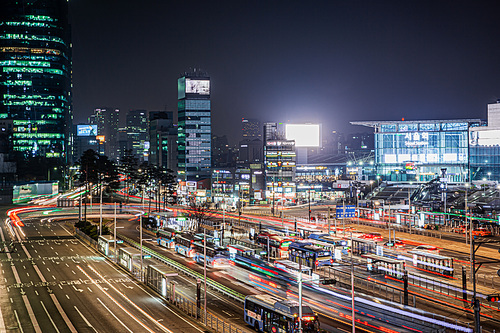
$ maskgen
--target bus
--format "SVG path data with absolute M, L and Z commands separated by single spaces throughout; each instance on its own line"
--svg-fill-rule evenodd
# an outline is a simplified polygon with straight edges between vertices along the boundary
M 360 255 L 373 253 L 375 254 L 377 250 L 377 246 L 383 246 L 383 242 L 372 240 L 363 239 L 357 238 L 353 238 L 352 241 L 351 248 L 353 252 L 352 253 L 356 255 Z
M 311 239 L 331 244 L 334 246 L 334 251 L 333 249 L 332 254 L 334 254 L 334 258 L 337 260 L 341 260 L 341 254 L 343 255 L 347 255 L 348 253 L 350 240 L 343 239 L 339 237 L 332 236 L 328 234 L 324 234 L 314 233 L 309 235 L 309 239 Z
M 175 241 L 175 251 L 180 254 L 186 257 L 194 257 L 195 253 L 194 246 L 194 242 L 196 239 L 194 235 L 189 233 L 183 233 L 181 234 L 177 234 L 176 233 L 174 243 Z
M 259 295 L 250 295 L 245 298 L 244 309 L 244 319 L 246 323 L 253 327 L 256 331 L 276 333 L 276 332 L 285 333 L 296 333 L 300 332 L 299 323 L 301 324 L 302 331 L 307 333 L 318 332 L 320 326 L 317 314 L 308 306 L 302 305 L 302 319 L 300 322 L 299 313 L 299 306 L 298 302 L 275 296 L 266 294 Z
M 165 247 L 170 249 L 175 248 L 175 236 L 176 234 L 180 234 L 180 232 L 174 229 L 170 228 L 163 228 L 165 229 L 160 229 L 156 232 L 157 242 L 159 246 Z
M 365 254 L 361 256 L 367 260 L 367 271 L 375 273 L 380 273 L 400 279 L 403 277 L 405 268 L 405 261 L 386 257 L 373 254 Z
M 276 268 L 288 273 L 296 277 L 298 282 L 298 274 L 300 270 L 302 273 L 302 281 L 307 283 L 308 282 L 318 286 L 320 279 L 320 275 L 314 273 L 310 267 L 301 265 L 295 262 L 286 259 L 274 260 L 274 265 Z
M 277 235 L 283 237 L 289 237 L 297 240 L 301 238 L 299 232 L 294 231 L 294 230 L 277 226 L 265 226 L 264 228 L 263 226 L 261 233 L 267 233 Z
M 212 268 L 220 268 L 227 267 L 229 264 L 227 250 L 223 248 L 207 242 L 206 251 L 206 259 L 207 267 Z M 194 258 L 196 262 L 202 265 L 204 264 L 203 261 L 205 249 L 203 243 L 195 242 L 194 245 L 195 253 Z
M 275 234 L 264 232 L 257 235 L 256 239 L 256 243 L 263 246 L 266 250 L 269 245 L 268 253 L 270 252 L 267 256 L 280 259 L 284 259 L 288 258 L 288 247 L 294 240 L 293 238 L 289 237 L 280 236 Z
M 454 273 L 453 262 L 453 258 L 448 257 L 433 253 L 422 251 L 409 251 L 408 253 L 412 255 L 412 258 L 401 256 L 401 260 L 402 259 L 410 260 L 411 263 L 415 268 L 449 277 L 452 277 Z
M 290 244 L 289 249 L 289 256 L 290 260 L 294 262 L 299 263 L 304 266 L 310 267 L 312 269 L 317 269 L 320 267 L 329 265 L 333 264 L 332 254 L 329 250 L 319 246 L 315 245 L 310 241 L 298 241 Z

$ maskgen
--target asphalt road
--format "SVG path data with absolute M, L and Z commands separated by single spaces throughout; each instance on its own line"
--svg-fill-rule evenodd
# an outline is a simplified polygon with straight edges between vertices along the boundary
M 164 301 L 136 282 L 128 275 L 73 237 L 61 222 L 39 224 L 34 218 L 24 222 L 26 227 L 14 229 L 16 244 L 6 253 L 0 253 L 1 276 L 3 281 L 0 287 L 0 306 L 1 312 L 0 331 L 39 332 L 201 332 L 205 331 L 190 320 L 169 307 Z M 3 223 L 0 235 L 8 244 L 12 229 Z

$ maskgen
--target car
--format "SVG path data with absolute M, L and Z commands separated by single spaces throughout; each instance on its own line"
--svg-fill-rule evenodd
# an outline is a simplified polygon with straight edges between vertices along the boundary
M 472 231 L 472 235 L 475 236 L 485 237 L 488 236 L 492 236 L 492 235 L 491 231 L 484 227 L 480 227 Z
M 385 246 L 390 247 L 399 248 L 403 248 L 405 245 L 403 241 L 396 239 L 395 241 L 389 242 L 384 243 Z
M 383 241 L 383 238 L 381 234 L 376 232 L 372 232 L 372 233 L 365 234 L 359 237 L 360 238 L 370 240 L 379 241 Z
M 439 253 L 439 248 L 435 246 L 429 245 L 425 245 L 419 245 L 417 246 L 412 250 L 417 251 L 422 251 L 434 253 Z
M 461 233 L 463 234 L 467 228 L 468 227 L 464 225 L 460 225 L 458 226 L 454 228 L 453 227 L 453 232 L 457 233 Z

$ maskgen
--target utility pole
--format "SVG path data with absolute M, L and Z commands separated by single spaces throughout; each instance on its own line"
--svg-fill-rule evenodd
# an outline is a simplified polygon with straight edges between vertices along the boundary
M 470 241 L 471 248 L 471 266 L 472 276 L 473 290 L 473 294 L 472 303 L 474 311 L 474 317 L 475 331 L 476 333 L 480 333 L 481 332 L 480 321 L 480 302 L 476 294 L 476 280 L 475 257 L 474 239 L 472 236 L 472 229 L 470 233 L 471 235 L 471 243 Z
M 203 239 L 204 245 L 204 323 L 206 326 L 207 322 L 207 271 L 206 248 L 206 229 L 204 226 L 204 241 Z
M 310 187 L 308 190 L 308 204 L 309 220 L 309 224 L 311 221 L 311 208 L 310 193 Z
M 299 302 L 299 333 L 303 332 L 302 331 L 302 274 L 301 261 L 299 258 L 299 263 L 298 282 Z
M 352 303 L 351 301 L 352 312 L 351 317 L 352 315 L 352 333 L 355 333 L 355 300 L 354 281 L 354 268 L 352 248 L 350 252 L 351 260 L 351 291 Z M 350 233 L 351 245 L 352 243 L 352 230 Z
M 100 182 L 100 221 L 99 234 L 101 237 L 102 233 L 102 179 Z

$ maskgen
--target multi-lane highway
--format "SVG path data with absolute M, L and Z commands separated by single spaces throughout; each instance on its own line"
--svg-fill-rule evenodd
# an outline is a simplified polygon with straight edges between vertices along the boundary
M 0 306 L 1 312 L 0 331 L 37 332 L 203 332 L 200 326 L 171 307 L 163 300 L 142 285 L 133 280 L 130 276 L 76 239 L 61 222 L 48 222 L 40 223 L 38 218 L 23 219 L 24 227 L 15 227 L 2 223 L 0 234 L 3 243 L 8 245 L 13 239 L 14 245 L 4 247 L 4 253 L 0 254 L 1 271 L 3 282 L 1 288 Z
M 13 263 L 14 269 L 6 270 L 2 261 L 3 273 L 9 282 L 2 291 L 10 293 L 18 289 L 19 297 L 11 297 L 11 305 L 6 307 L 2 303 L 2 310 L 12 308 L 12 303 L 20 307 L 2 312 L 6 324 L 10 327 L 24 327 L 25 331 L 34 330 L 41 321 L 44 327 L 56 327 L 61 331 L 72 331 L 72 326 L 79 331 L 83 328 L 92 331 L 104 331 L 123 330 L 123 324 L 129 325 L 132 331 L 137 331 L 139 322 L 149 322 L 151 331 L 161 331 L 165 313 L 160 314 L 168 305 L 156 295 L 140 284 L 133 282 L 130 275 L 126 274 L 72 237 L 60 219 L 77 211 L 66 210 L 51 213 L 55 218 L 23 216 L 24 228 L 15 228 L 17 242 L 14 247 L 16 252 L 3 254 L 7 260 L 21 256 L 18 261 L 26 263 L 20 267 Z M 208 310 L 219 317 L 245 328 L 241 323 L 243 310 L 241 303 L 226 299 L 217 293 L 209 290 L 207 300 Z M 215 270 L 209 269 L 208 277 L 223 283 L 232 289 L 245 295 L 265 292 L 263 288 L 248 280 L 248 276 L 237 281 L 235 271 Z M 318 305 L 331 310 L 322 310 L 322 328 L 333 332 L 349 330 L 349 305 Z M 381 327 L 380 322 L 362 313 L 358 310 L 358 331 L 391 331 L 398 332 L 409 331 L 395 323 L 385 322 Z M 151 241 L 146 241 L 145 245 L 168 257 L 202 273 L 203 268 L 190 259 L 182 257 L 170 250 L 158 247 L 153 236 Z M 131 214 L 118 219 L 119 233 L 138 242 L 138 220 Z M 442 307 L 437 303 L 428 303 L 426 310 L 444 315 L 471 324 L 471 316 L 452 308 Z M 178 276 L 176 288 L 188 298 L 195 300 L 195 281 Z M 423 290 L 411 285 L 410 290 L 443 300 L 448 297 L 430 290 Z M 158 305 L 158 314 L 149 319 L 144 313 L 153 314 L 149 309 L 150 304 Z M 22 297 L 37 289 L 35 296 L 41 299 L 39 303 L 31 304 L 34 296 Z M 322 297 L 307 291 L 305 295 L 315 301 Z M 356 275 L 367 275 L 366 270 L 357 266 Z M 124 318 L 120 317 L 121 312 L 126 313 L 125 309 L 134 315 Z M 17 271 L 26 272 L 34 281 L 26 279 Z M 169 319 L 168 329 L 175 330 L 175 323 Z M 484 331 L 490 331 L 495 324 L 485 324 Z M 257 219 L 264 223 L 277 223 L 261 217 Z M 297 297 L 292 287 L 288 292 L 289 297 Z M 124 308 L 117 306 L 116 300 L 124 302 Z M 4 228 L 4 236 L 7 240 L 9 230 Z M 127 298 L 135 299 L 136 306 L 129 302 Z M 363 292 L 362 286 L 355 286 L 358 292 Z M 80 303 L 73 302 L 74 298 L 83 299 Z M 30 320 L 17 321 L 16 316 Z M 104 324 L 106 319 L 111 320 L 113 324 Z M 146 306 L 147 311 L 141 312 L 141 306 Z M 291 228 L 294 222 L 285 221 Z M 115 317 L 107 309 L 117 312 Z M 188 325 L 189 320 L 177 325 Z M 332 315 L 332 309 L 336 310 L 338 315 Z M 251 218 L 243 215 L 242 219 Z M 328 287 L 334 291 L 336 287 Z

